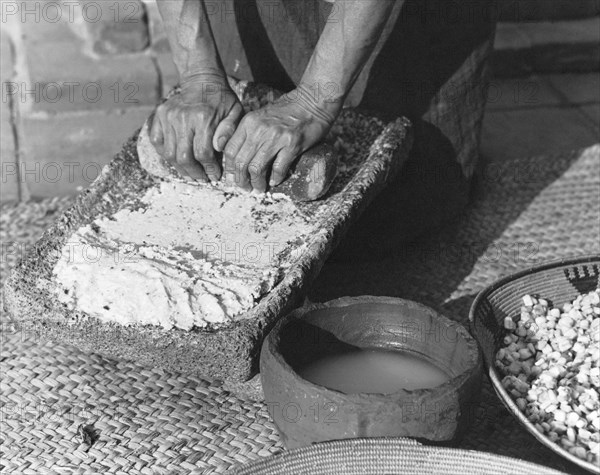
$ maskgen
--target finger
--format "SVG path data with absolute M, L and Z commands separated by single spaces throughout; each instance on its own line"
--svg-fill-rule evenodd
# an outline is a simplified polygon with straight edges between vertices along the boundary
M 176 161 L 178 168 L 182 170 L 185 175 L 195 180 L 202 181 L 206 181 L 207 177 L 201 165 L 195 160 L 193 148 L 194 134 L 193 129 L 185 128 L 178 138 L 177 147 L 177 157 Z
M 161 123 L 164 137 L 163 148 L 162 154 L 164 159 L 171 163 L 176 163 L 177 141 L 177 136 L 174 128 L 161 118 Z
M 246 139 L 246 133 L 243 121 L 237 128 L 232 136 L 227 143 L 223 153 L 224 165 L 224 173 L 225 183 L 229 185 L 236 185 L 238 180 L 236 166 L 236 158 Z
M 265 192 L 267 189 L 267 177 L 270 166 L 275 159 L 278 152 L 278 149 L 269 145 L 263 145 L 256 153 L 255 157 L 252 160 L 248 167 L 249 176 L 253 189 L 260 192 Z
M 191 181 L 208 182 L 209 180 L 202 168 L 198 163 L 194 171 L 190 172 L 194 174 L 194 176 L 198 176 L 198 178 L 193 178 L 188 169 L 174 162 L 171 166 L 176 170 L 180 177 L 184 178 L 189 177 L 188 179 Z
M 252 186 L 248 170 L 249 165 L 255 157 L 258 147 L 252 139 L 247 139 L 242 146 L 235 159 L 235 177 L 237 186 L 248 191 L 252 190 Z
M 204 125 L 201 131 L 197 126 L 193 144 L 193 150 L 195 157 L 196 163 L 200 165 L 211 181 L 218 181 L 221 177 L 221 169 L 211 142 L 211 135 Z
M 219 123 L 214 133 L 212 144 L 214 149 L 219 152 L 223 152 L 228 142 L 234 134 L 242 116 L 242 107 L 240 104 L 236 104 L 229 113 L 226 118 Z
M 164 138 L 162 126 L 160 120 L 157 116 L 157 114 L 155 114 L 150 125 L 149 133 L 149 137 L 150 141 L 155 148 L 162 148 L 164 142 Z
M 271 187 L 278 185 L 285 180 L 291 167 L 298 155 L 295 150 L 288 147 L 281 150 L 279 152 L 273 163 L 269 185 Z
M 170 166 L 176 170 L 179 175 L 184 176 L 186 174 L 184 170 L 177 166 L 175 158 L 176 148 L 173 144 L 175 144 L 175 130 L 169 125 L 165 115 L 157 113 L 153 120 L 153 129 L 155 125 L 160 128 L 163 141 L 160 145 L 155 145 L 157 150 L 164 160 L 168 162 Z

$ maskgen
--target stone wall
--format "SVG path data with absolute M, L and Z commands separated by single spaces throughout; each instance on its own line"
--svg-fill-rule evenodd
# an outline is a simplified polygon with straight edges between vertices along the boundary
M 500 0 L 500 7 L 499 20 L 505 22 L 549 21 L 569 20 L 585 18 L 596 16 L 600 13 L 600 0 Z
M 178 81 L 157 7 L 153 0 L 2 0 L 2 49 L 1 170 L 0 181 L 2 201 L 71 194 L 88 185 L 119 149 L 124 140 L 138 128 L 161 96 Z M 500 19 L 525 23 L 539 20 L 588 17 L 599 13 L 600 0 L 501 0 Z M 508 71 L 516 62 L 515 50 L 520 53 L 517 74 L 531 65 L 531 48 L 519 52 L 519 37 L 537 46 L 536 39 L 527 39 L 528 32 L 507 30 L 508 43 L 501 40 L 500 70 Z M 580 51 L 576 41 L 565 54 L 568 60 L 571 51 Z M 550 54 L 545 63 L 551 66 L 557 61 Z M 556 51 L 551 41 L 550 46 L 542 51 Z M 597 44 L 592 34 L 591 45 Z
M 90 183 L 126 140 L 139 127 L 163 94 L 178 81 L 155 2 L 134 0 L 3 1 L 2 62 L 2 200 L 71 194 Z

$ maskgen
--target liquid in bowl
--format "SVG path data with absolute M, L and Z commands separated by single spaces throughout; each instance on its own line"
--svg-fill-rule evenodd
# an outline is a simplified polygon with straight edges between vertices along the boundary
M 310 382 L 348 394 L 369 393 L 390 394 L 402 389 L 406 390 L 427 389 L 436 387 L 448 381 L 450 377 L 433 363 L 424 358 L 410 352 L 375 349 L 359 349 L 359 350 L 324 356 L 298 369 L 298 374 Z

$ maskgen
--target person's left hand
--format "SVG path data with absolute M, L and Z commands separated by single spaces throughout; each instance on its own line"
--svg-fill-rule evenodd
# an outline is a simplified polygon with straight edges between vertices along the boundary
M 280 184 L 286 177 L 290 167 L 299 155 L 323 139 L 329 130 L 339 111 L 338 107 L 330 103 L 319 105 L 307 98 L 308 94 L 297 89 L 285 95 L 275 102 L 245 115 L 224 149 L 224 176 L 226 184 L 235 185 L 247 190 L 266 191 L 268 187 Z

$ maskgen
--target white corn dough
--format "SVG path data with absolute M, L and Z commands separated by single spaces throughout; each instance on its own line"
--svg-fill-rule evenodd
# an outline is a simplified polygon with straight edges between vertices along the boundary
M 137 324 L 159 325 L 167 330 L 174 327 L 186 330 L 211 324 L 223 324 L 239 318 L 276 285 L 285 269 L 301 252 L 307 236 L 318 231 L 315 216 L 308 220 L 288 197 L 268 194 L 258 195 L 224 189 L 219 185 L 197 185 L 171 180 L 149 189 L 142 199 L 143 206 L 139 209 L 125 208 L 108 217 L 98 219 L 91 225 L 81 227 L 69 238 L 53 271 L 57 285 L 56 291 L 60 301 L 72 310 L 78 310 L 104 321 L 126 325 Z

